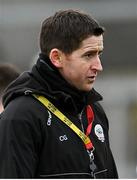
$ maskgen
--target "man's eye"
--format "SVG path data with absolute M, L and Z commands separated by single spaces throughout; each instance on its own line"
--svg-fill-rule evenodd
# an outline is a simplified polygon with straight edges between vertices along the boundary
M 88 60 L 94 57 L 94 56 L 98 56 L 101 57 L 102 53 L 102 51 L 96 52 L 97 51 L 93 52 L 90 52 L 85 54 L 84 57 Z
M 95 55 L 93 53 L 92 53 L 85 54 L 85 57 L 88 58 L 88 59 L 93 57 Z

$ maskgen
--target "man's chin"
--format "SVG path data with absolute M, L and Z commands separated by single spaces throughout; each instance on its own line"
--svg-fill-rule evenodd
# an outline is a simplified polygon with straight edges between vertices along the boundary
M 74 87 L 80 91 L 84 92 L 88 92 L 92 90 L 93 86 L 93 84 L 88 84 L 84 86 L 79 86 L 78 88 L 78 86 L 76 87 Z
M 91 87 L 92 86 L 85 88 L 83 88 L 84 93 L 85 92 L 90 92 L 92 90 L 93 86 Z

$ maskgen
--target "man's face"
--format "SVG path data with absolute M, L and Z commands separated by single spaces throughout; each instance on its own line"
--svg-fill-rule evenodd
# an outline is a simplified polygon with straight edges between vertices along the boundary
M 62 66 L 63 67 L 59 70 L 62 75 L 65 79 L 66 81 L 79 90 L 88 92 L 89 91 L 91 90 L 96 79 L 98 72 L 103 70 L 101 69 L 103 69 L 101 64 L 100 57 L 99 58 L 101 52 L 103 51 L 103 36 L 102 35 L 98 36 L 91 36 L 86 39 L 82 41 L 80 48 L 74 51 L 69 55 L 67 55 L 63 54 L 62 61 L 63 61 Z

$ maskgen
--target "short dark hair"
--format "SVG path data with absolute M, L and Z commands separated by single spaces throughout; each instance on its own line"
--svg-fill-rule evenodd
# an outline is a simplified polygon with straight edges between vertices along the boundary
M 53 16 L 51 16 L 45 20 L 42 24 L 42 26 L 40 36 L 40 46 L 41 52 L 47 55 L 49 55 L 51 49 L 56 48 L 57 48 L 66 54 L 71 54 L 74 50 L 78 49 L 82 41 L 88 37 L 89 36 L 93 35 L 98 36 L 103 34 L 104 32 L 104 28 L 100 26 L 98 22 L 92 17 L 89 15 L 79 11 L 71 10 L 63 10 L 65 11 L 60 11 L 56 12 Z
M 15 65 L 8 63 L 4 63 L 0 64 L 0 96 L 1 96 L 5 88 L 14 80 L 20 75 L 20 71 Z

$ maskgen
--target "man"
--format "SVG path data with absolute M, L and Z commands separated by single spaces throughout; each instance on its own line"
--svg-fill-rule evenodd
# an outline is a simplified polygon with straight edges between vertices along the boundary
M 1 64 L 0 65 L 0 114 L 3 110 L 2 100 L 2 96 L 6 87 L 14 80 L 19 76 L 20 72 L 20 71 L 15 65 L 8 63 L 3 63 Z
M 37 62 L 33 67 L 31 72 L 26 72 L 16 81 L 9 87 L 5 94 L 3 99 L 5 110 L 1 115 L 0 126 L 0 177 L 5 178 L 117 178 L 117 172 L 111 151 L 109 146 L 108 129 L 108 120 L 103 110 L 98 101 L 102 100 L 102 96 L 97 93 L 93 88 L 98 72 L 102 71 L 102 67 L 100 59 L 100 55 L 103 50 L 103 37 L 104 29 L 91 17 L 84 13 L 72 10 L 60 11 L 48 18 L 43 22 L 40 37 L 40 45 L 41 53 Z

